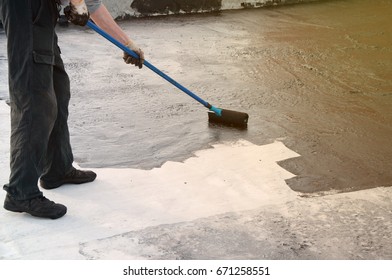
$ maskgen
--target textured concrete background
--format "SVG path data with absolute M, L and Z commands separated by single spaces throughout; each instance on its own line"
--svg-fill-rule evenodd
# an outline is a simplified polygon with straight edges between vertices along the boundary
M 191 13 L 210 12 L 222 10 L 248 8 L 254 8 L 277 5 L 281 5 L 308 2 L 313 2 L 318 0 L 253 0 L 249 1 L 239 0 L 158 0 L 102 0 L 115 18 L 122 19 L 132 17 L 137 17 L 157 15 L 165 15 L 174 14 Z

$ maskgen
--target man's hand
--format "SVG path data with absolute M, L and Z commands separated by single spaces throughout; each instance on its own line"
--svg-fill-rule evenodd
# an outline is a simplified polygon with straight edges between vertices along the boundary
M 144 53 L 136 44 L 131 41 L 127 43 L 126 46 L 133 51 L 139 56 L 139 59 L 133 57 L 129 54 L 125 52 L 124 53 L 123 60 L 124 58 L 125 63 L 134 65 L 140 69 L 142 68 L 144 61 Z
M 64 13 L 68 19 L 70 21 L 74 24 L 76 25 L 85 26 L 87 23 L 89 19 L 89 13 L 86 5 L 84 1 L 85 0 L 71 0 L 69 6 L 68 6 L 64 9 Z

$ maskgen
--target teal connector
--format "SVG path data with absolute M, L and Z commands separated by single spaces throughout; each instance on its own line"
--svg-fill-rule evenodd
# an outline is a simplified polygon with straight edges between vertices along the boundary
M 214 112 L 217 116 L 221 117 L 222 115 L 222 109 L 214 107 L 215 106 L 211 106 L 209 109 Z

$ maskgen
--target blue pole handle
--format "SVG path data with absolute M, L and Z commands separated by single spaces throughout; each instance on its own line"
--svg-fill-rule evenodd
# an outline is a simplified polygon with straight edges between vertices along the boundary
M 190 96 L 203 105 L 209 109 L 213 111 L 219 116 L 221 116 L 221 112 L 222 110 L 211 105 L 207 102 L 186 88 L 164 73 L 147 61 L 145 59 L 144 64 L 145 66 L 163 78 Z M 87 22 L 87 26 L 89 27 L 108 40 L 121 49 L 125 52 L 138 59 L 140 57 L 136 53 L 124 45 L 107 33 L 100 28 L 90 20 Z

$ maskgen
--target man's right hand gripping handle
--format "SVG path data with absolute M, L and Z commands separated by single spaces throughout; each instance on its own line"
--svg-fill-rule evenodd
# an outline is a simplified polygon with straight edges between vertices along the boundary
M 69 21 L 76 25 L 85 26 L 87 23 L 89 19 L 89 13 L 86 5 L 84 1 L 85 0 L 71 0 L 69 6 L 68 6 L 64 9 L 64 13 Z

